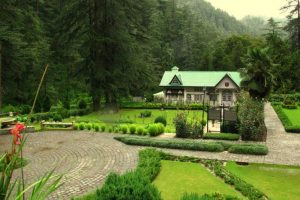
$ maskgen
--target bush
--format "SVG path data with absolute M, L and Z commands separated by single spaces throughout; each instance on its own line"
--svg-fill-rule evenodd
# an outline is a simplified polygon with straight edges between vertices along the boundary
M 163 124 L 159 123 L 157 125 L 156 123 L 158 135 L 161 134 L 163 134 L 165 130 L 165 126 Z
M 178 113 L 174 119 L 174 122 L 176 130 L 176 137 L 181 138 L 188 138 L 190 136 L 189 127 L 187 121 L 187 115 L 183 112 L 179 112 L 181 113 Z
M 194 139 L 201 138 L 203 135 L 203 122 L 202 124 L 200 123 L 195 122 L 191 124 L 190 127 L 190 135 L 189 137 Z
M 111 127 L 109 127 L 108 132 L 111 133 L 113 132 L 113 128 Z
M 230 154 L 231 153 L 242 154 L 261 155 L 266 155 L 268 154 L 268 150 L 267 146 L 263 145 L 251 144 L 246 144 L 242 145 L 238 144 L 234 144 L 236 145 L 232 145 L 229 149 Z
M 142 127 L 138 127 L 137 130 L 137 134 L 139 135 L 143 135 L 144 128 Z
M 89 124 L 85 124 L 87 125 L 85 126 L 87 130 L 91 130 L 92 129 L 92 125 L 88 123 Z
M 80 123 L 79 125 L 79 129 L 82 130 L 84 130 L 85 127 L 83 123 Z
M 143 134 L 145 137 L 148 133 L 148 130 L 144 128 L 143 129 Z
M 154 122 L 155 123 L 160 123 L 164 125 L 165 127 L 167 125 L 167 121 L 165 117 L 161 116 L 160 116 L 156 117 L 156 118 Z
M 141 118 L 147 118 L 151 117 L 152 113 L 153 112 L 149 111 L 146 110 L 140 113 L 140 115 Z
M 106 129 L 106 126 L 105 125 L 101 125 L 101 130 L 103 133 Z
M 85 100 L 84 99 L 80 99 L 82 100 L 79 100 L 78 104 L 78 108 L 81 109 L 86 109 L 87 108 L 87 104 Z
M 148 128 L 149 135 L 153 137 L 157 136 L 158 135 L 159 135 L 157 126 L 154 124 L 150 124 Z
M 139 200 L 161 200 L 160 194 L 157 188 L 150 182 L 156 177 L 159 172 L 160 168 L 160 152 L 152 149 L 147 149 L 139 152 L 139 162 L 136 170 L 132 172 L 128 172 L 121 176 L 113 173 L 109 175 L 101 189 L 97 190 L 95 199 L 100 200 L 122 199 Z
M 31 106 L 27 105 L 21 105 L 19 109 L 20 114 L 24 115 L 25 114 L 29 114 L 31 110 Z
M 184 141 L 177 140 L 157 139 L 146 138 L 128 137 L 115 137 L 115 139 L 120 141 L 126 144 L 133 145 L 144 146 L 148 146 L 162 148 L 179 149 L 190 150 L 203 151 L 216 152 L 220 152 L 224 151 L 224 146 L 223 148 L 222 144 L 210 142 L 187 141 L 183 140 Z
M 247 93 L 241 93 L 240 97 L 238 100 L 238 111 L 239 129 L 239 133 L 240 133 L 243 140 L 254 141 L 265 141 L 266 139 L 266 128 L 264 122 L 264 102 L 257 100 L 252 99 Z
M 94 125 L 94 128 L 97 133 L 98 131 L 99 133 L 100 129 L 99 125 Z
M 125 199 L 136 200 L 161 200 L 160 194 L 158 190 L 155 186 L 151 184 L 150 180 L 146 178 L 141 174 L 136 172 L 129 172 L 121 176 L 113 173 L 108 176 L 105 183 L 102 188 L 96 191 L 96 199 L 99 200 Z
M 222 140 L 229 140 L 233 141 L 235 140 L 239 140 L 240 136 L 239 134 L 223 133 L 206 133 L 203 138 L 206 139 Z
M 53 117 L 53 121 L 57 122 L 61 122 L 63 118 L 62 117 L 60 114 L 54 114 Z
M 300 133 L 300 126 L 289 126 L 285 127 L 286 132 L 293 133 Z
M 129 129 L 130 134 L 135 134 L 136 130 L 136 125 L 131 125 L 130 124 Z
M 128 126 L 126 125 L 122 125 L 121 128 L 121 130 L 123 134 L 127 134 L 128 130 Z
M 74 124 L 73 129 L 75 130 L 79 130 L 79 125 L 78 124 Z

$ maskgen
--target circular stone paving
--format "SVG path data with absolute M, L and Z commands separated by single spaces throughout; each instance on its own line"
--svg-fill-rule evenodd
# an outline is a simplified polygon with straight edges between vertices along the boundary
M 137 163 L 138 157 L 138 152 L 139 148 L 125 145 L 113 139 L 114 135 L 110 134 L 82 132 L 71 131 L 65 132 L 50 131 L 50 132 L 35 133 L 27 134 L 28 138 L 24 148 L 24 157 L 29 158 L 29 163 L 24 169 L 27 186 L 40 178 L 46 173 L 54 169 L 56 174 L 63 174 L 63 184 L 49 199 L 69 199 L 76 196 L 85 194 L 86 192 L 94 190 L 104 182 L 106 177 L 110 172 L 123 173 L 128 170 L 134 169 Z M 0 155 L 10 148 L 11 140 L 11 135 L 0 136 Z M 20 176 L 20 170 L 16 170 L 15 177 Z

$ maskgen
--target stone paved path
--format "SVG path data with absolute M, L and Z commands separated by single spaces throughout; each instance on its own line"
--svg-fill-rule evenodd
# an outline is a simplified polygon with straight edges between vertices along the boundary
M 111 172 L 122 173 L 135 167 L 138 159 L 138 151 L 143 148 L 134 146 L 128 146 L 112 139 L 115 135 L 111 134 L 82 132 L 77 132 L 73 131 L 67 132 L 52 132 L 45 132 L 32 134 L 28 134 L 29 138 L 24 150 L 25 156 L 31 162 L 24 168 L 27 183 L 33 182 L 39 178 L 45 173 L 55 168 L 57 174 L 64 174 L 64 185 L 49 199 L 70 199 L 70 197 L 81 195 L 89 191 L 94 190 L 104 182 L 106 176 Z M 231 154 L 227 152 L 218 153 L 202 152 L 179 150 L 168 150 L 164 149 L 164 151 L 177 155 L 193 156 L 202 158 L 222 160 L 230 160 L 246 162 L 282 164 L 289 165 L 300 165 L 300 134 L 294 134 L 286 133 L 274 110 L 269 103 L 265 105 L 265 120 L 268 131 L 268 135 L 266 144 L 269 148 L 269 154 L 265 156 L 258 156 Z M 10 147 L 10 135 L 0 136 L 0 154 Z M 16 176 L 19 176 L 17 171 Z
M 243 162 L 262 163 L 278 164 L 289 165 L 296 165 L 300 166 L 300 134 L 286 133 L 282 125 L 270 103 L 265 104 L 265 122 L 267 127 L 268 133 L 266 145 L 267 145 L 269 149 L 269 153 L 265 156 L 243 155 L 233 154 L 226 152 L 217 153 L 203 152 L 190 151 L 176 150 L 166 150 L 166 151 L 176 155 L 180 155 L 193 156 L 202 158 L 222 160 L 230 160 Z
M 137 162 L 139 148 L 128 146 L 114 140 L 112 134 L 97 134 L 85 132 L 45 132 L 32 134 L 28 134 L 29 137 L 24 150 L 25 157 L 29 159 L 30 162 L 24 169 L 27 184 L 34 182 L 47 172 L 55 169 L 56 174 L 64 174 L 63 182 L 63 186 L 54 194 L 49 198 L 55 200 L 66 199 L 83 194 L 89 191 L 94 190 L 104 182 L 106 176 L 111 172 L 122 173 L 135 167 Z M 0 154 L 10 147 L 10 135 L 0 136 Z M 16 176 L 19 176 L 19 170 L 17 170 Z

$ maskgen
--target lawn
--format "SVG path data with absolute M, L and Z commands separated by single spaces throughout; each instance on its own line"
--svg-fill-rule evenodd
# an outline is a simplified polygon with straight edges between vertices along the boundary
M 226 167 L 228 170 L 254 186 L 259 189 L 263 192 L 269 197 L 274 200 L 291 199 L 299 199 L 300 193 L 300 167 L 282 166 L 276 165 L 256 164 L 252 164 L 245 166 L 238 165 L 234 162 L 229 162 Z
M 175 132 L 175 128 L 173 124 L 173 120 L 177 113 L 183 111 L 173 110 L 163 110 L 151 109 L 147 109 L 147 111 L 151 111 L 152 113 L 151 117 L 147 118 L 141 118 L 140 115 L 141 112 L 145 111 L 145 109 L 122 109 L 117 113 L 99 112 L 95 112 L 88 115 L 82 116 L 81 117 L 69 118 L 63 121 L 89 122 L 92 123 L 106 124 L 110 125 L 124 123 L 133 123 L 137 124 L 146 125 L 152 123 L 154 123 L 155 118 L 159 116 L 163 116 L 167 119 L 167 123 L 166 132 Z M 200 110 L 194 110 L 190 111 L 186 111 L 188 114 L 188 118 L 191 119 L 196 119 L 201 120 L 202 118 L 202 111 Z M 204 113 L 204 119 L 206 119 L 206 113 Z
M 293 126 L 294 125 L 295 126 L 300 125 L 300 108 L 296 109 L 284 109 L 283 107 L 283 111 L 287 116 L 291 122 Z
M 180 199 L 184 193 L 196 193 L 201 195 L 206 194 L 219 193 L 238 197 L 243 198 L 241 194 L 232 187 L 226 184 L 220 179 L 211 173 L 204 167 L 199 164 L 195 163 L 191 163 L 171 161 L 162 161 L 161 163 L 162 165 L 160 173 L 153 183 L 156 185 L 161 193 L 163 200 L 173 200 Z

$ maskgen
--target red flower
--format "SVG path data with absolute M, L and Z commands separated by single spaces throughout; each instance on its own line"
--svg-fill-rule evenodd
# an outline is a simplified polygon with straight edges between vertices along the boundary
M 14 139 L 14 144 L 18 145 L 22 144 L 20 142 L 21 136 L 20 131 L 21 131 L 25 128 L 24 124 L 21 124 L 17 123 L 14 128 L 11 129 L 10 133 L 13 135 Z

